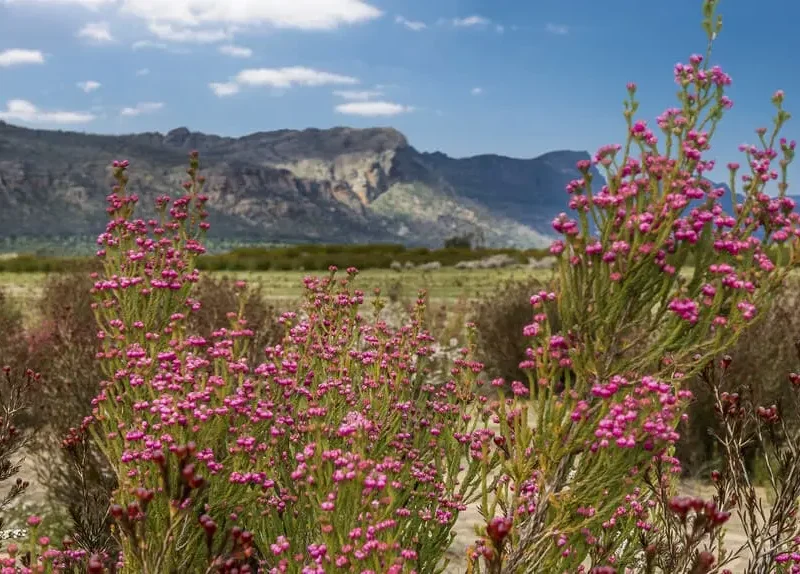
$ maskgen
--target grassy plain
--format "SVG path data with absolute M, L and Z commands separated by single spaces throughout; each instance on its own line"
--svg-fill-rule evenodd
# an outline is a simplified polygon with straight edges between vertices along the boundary
M 420 289 L 426 289 L 431 300 L 450 301 L 460 299 L 473 299 L 486 295 L 507 280 L 535 277 L 545 280 L 552 276 L 552 271 L 522 267 L 499 269 L 466 269 L 444 268 L 432 271 L 406 270 L 400 272 L 380 269 L 367 270 L 359 274 L 357 286 L 370 295 L 375 288 L 380 288 L 383 295 L 401 298 L 414 298 Z M 296 299 L 303 294 L 303 278 L 310 275 L 323 276 L 323 272 L 285 271 L 266 271 L 262 272 L 204 272 L 219 276 L 233 277 L 262 285 L 266 298 L 275 300 Z M 29 273 L 1 272 L 0 277 L 0 288 L 5 289 L 7 294 L 26 305 L 37 299 L 48 274 L 41 272 Z

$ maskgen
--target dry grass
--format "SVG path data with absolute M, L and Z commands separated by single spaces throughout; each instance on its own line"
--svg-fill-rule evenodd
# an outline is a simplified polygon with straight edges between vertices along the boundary
M 531 278 L 548 279 L 552 272 L 522 267 L 515 268 L 463 270 L 447 268 L 431 271 L 409 270 L 398 272 L 391 270 L 366 270 L 360 274 L 357 285 L 369 294 L 376 288 L 380 288 L 384 295 L 400 290 L 400 296 L 413 298 L 420 289 L 427 289 L 431 299 L 448 299 L 453 300 L 463 297 L 476 298 L 488 293 L 509 280 Z M 262 286 L 267 299 L 294 299 L 303 294 L 303 278 L 309 275 L 325 275 L 321 272 L 285 271 L 268 271 L 264 272 L 205 272 L 213 276 L 226 276 L 244 279 Z M 34 301 L 40 292 L 48 273 L 18 273 L 2 272 L 0 276 L 0 284 L 12 297 L 25 301 Z

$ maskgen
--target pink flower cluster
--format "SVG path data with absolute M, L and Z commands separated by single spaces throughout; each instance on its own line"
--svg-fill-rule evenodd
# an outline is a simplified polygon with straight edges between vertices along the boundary
M 528 536 L 516 549 L 481 541 L 473 552 L 473 564 L 483 561 L 489 572 L 500 571 L 504 552 L 515 567 L 524 563 L 525 545 L 537 546 L 537 559 L 554 571 L 586 571 L 586 558 L 599 565 L 592 572 L 617 572 L 627 544 L 662 536 L 653 523 L 657 493 L 681 467 L 667 452 L 680 439 L 677 429 L 692 395 L 684 381 L 735 339 L 742 326 L 756 317 L 767 286 L 776 285 L 800 237 L 800 217 L 792 200 L 786 197 L 785 168 L 794 156 L 795 142 L 765 138 L 766 130 L 758 131 L 762 146 L 743 146 L 751 174 L 740 177 L 741 194 L 733 186 L 730 214 L 723 208 L 726 190 L 707 179 L 716 163 L 708 157 L 716 124 L 733 103 L 723 92 L 732 79 L 717 66 L 710 67 L 697 54 L 673 69 L 682 107 L 668 109 L 657 118 L 655 129 L 636 117 L 635 84 L 629 84 L 625 115 L 629 128 L 627 145 L 605 145 L 590 159 L 576 163 L 581 176 L 567 184 L 571 214 L 561 213 L 551 224 L 558 237 L 549 250 L 559 258 L 560 293 L 543 291 L 532 296 L 533 319 L 522 331 L 532 342 L 520 367 L 530 373 L 532 403 L 513 398 L 492 405 L 493 419 L 504 429 L 495 439 L 497 458 L 515 468 L 490 489 L 497 500 L 514 500 L 514 526 Z M 690 501 L 695 523 L 717 526 L 727 520 L 728 513 Z M 716 561 L 710 553 L 698 553 L 698 571 L 707 572 Z M 781 110 L 782 92 L 772 98 L 778 109 L 775 135 L 788 116 Z M 763 406 L 757 415 L 767 422 L 777 421 L 777 410 Z M 605 171 L 606 183 L 593 189 L 594 165 Z M 779 197 L 769 196 L 766 185 L 778 180 Z M 522 501 L 519 492 L 528 484 L 533 500 Z M 484 439 L 479 450 L 488 468 L 490 461 Z M 643 478 L 658 473 L 658 488 Z M 552 536 L 549 547 L 536 537 Z M 732 183 L 740 166 L 731 164 Z M 676 513 L 683 509 L 683 501 L 675 500 Z M 531 410 L 535 424 L 525 420 Z
M 714 168 L 714 161 L 702 159 L 710 147 L 710 133 L 694 127 L 687 120 L 684 110 L 671 108 L 658 118 L 659 127 L 669 139 L 678 131 L 683 135 L 681 154 L 676 158 L 660 154 L 657 148 L 657 139 L 642 120 L 633 122 L 631 132 L 634 144 L 638 142 L 642 151 L 640 159 L 626 155 L 621 166 L 613 170 L 621 145 L 607 146 L 599 149 L 592 162 L 606 168 L 608 182 L 599 190 L 591 190 L 590 162 L 583 160 L 577 166 L 584 176 L 569 183 L 570 207 L 580 215 L 576 220 L 563 213 L 553 221 L 553 229 L 565 237 L 552 243 L 551 252 L 559 255 L 566 251 L 571 265 L 606 265 L 612 281 L 622 281 L 630 270 L 641 263 L 651 262 L 666 274 L 675 274 L 682 253 L 708 236 L 714 253 L 711 260 L 696 263 L 705 266 L 713 281 L 707 286 L 720 294 L 717 298 L 708 294 L 697 300 L 675 294 L 669 309 L 688 324 L 696 324 L 705 313 L 716 312 L 722 300 L 731 300 L 748 321 L 757 312 L 748 298 L 753 293 L 760 272 L 772 272 L 774 264 L 765 249 L 767 244 L 780 245 L 800 236 L 800 216 L 794 210 L 794 201 L 787 197 L 771 197 L 765 191 L 765 184 L 780 177 L 774 164 L 779 152 L 771 147 L 741 146 L 753 174 L 742 176 L 745 198 L 732 197 L 735 213 L 725 213 L 720 202 L 725 192 L 723 188 L 713 186 L 703 175 Z M 730 84 L 730 79 L 719 67 L 703 68 L 701 56 L 692 56 L 688 64 L 678 64 L 675 69 L 676 82 L 689 90 L 689 105 L 697 107 L 700 101 L 715 97 L 708 93 L 718 89 L 716 106 L 721 110 L 731 108 L 732 102 L 722 94 L 721 88 Z M 780 162 L 781 169 L 793 158 L 795 143 L 780 139 L 780 149 L 785 157 Z M 585 216 L 588 212 L 603 229 L 604 241 L 593 238 Z M 728 321 L 726 314 L 716 314 L 713 320 L 716 327 L 724 327 Z M 738 164 L 730 164 L 733 173 L 739 168 Z M 785 184 L 781 182 L 778 188 L 785 193 Z M 782 102 L 782 95 L 773 100 Z
M 283 343 L 264 350 L 265 362 L 249 365 L 243 352 L 252 334 L 241 315 L 231 313 L 231 327 L 217 329 L 208 340 L 186 332 L 187 317 L 202 305 L 190 298 L 190 287 L 199 278 L 192 259 L 204 251 L 200 239 L 206 197 L 198 192 L 197 162 L 193 155 L 186 195 L 167 212 L 168 198 L 159 198 L 162 220 L 146 222 L 132 219 L 133 197 L 125 195 L 126 164 L 117 164 L 118 186 L 110 198 L 112 221 L 100 240 L 108 269 L 96 281 L 99 353 L 109 375 L 94 403 L 93 417 L 120 480 L 120 491 L 112 511 L 127 540 L 126 555 L 133 564 L 149 561 L 147 549 L 163 542 L 166 515 L 202 513 L 203 551 L 174 552 L 180 568 L 192 570 L 205 553 L 229 556 L 233 551 L 240 568 L 244 549 L 224 551 L 233 530 L 256 533 L 247 547 L 264 572 L 326 572 L 332 568 L 360 572 L 413 572 L 430 570 L 438 563 L 449 541 L 448 534 L 478 482 L 474 472 L 461 479 L 463 466 L 479 464 L 469 450 L 494 435 L 482 435 L 469 408 L 476 401 L 473 384 L 481 368 L 465 348 L 444 382 L 429 379 L 428 366 L 433 340 L 418 319 L 395 331 L 380 321 L 368 323 L 358 311 L 365 295 L 349 286 L 357 270 L 347 269 L 349 278 L 306 278 L 307 300 L 300 313 L 286 313 L 281 320 L 287 330 Z

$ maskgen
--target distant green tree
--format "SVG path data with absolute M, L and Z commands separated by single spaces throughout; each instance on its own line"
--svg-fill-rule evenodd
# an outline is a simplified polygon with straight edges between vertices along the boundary
M 466 233 L 455 236 L 445 239 L 444 244 L 444 248 L 472 249 L 475 237 L 473 233 Z

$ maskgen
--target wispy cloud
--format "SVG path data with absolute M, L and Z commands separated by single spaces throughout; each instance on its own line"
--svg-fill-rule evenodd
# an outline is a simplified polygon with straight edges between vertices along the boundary
M 305 86 L 314 87 L 326 85 L 353 85 L 359 82 L 358 78 L 302 67 L 286 67 L 282 68 L 266 68 L 242 70 L 236 77 L 236 82 L 241 85 L 258 86 L 268 86 L 278 88 L 289 88 L 295 86 Z
M 227 39 L 231 36 L 228 31 L 216 28 L 208 29 L 201 29 L 188 27 L 174 26 L 167 23 L 151 22 L 148 26 L 148 30 L 159 39 L 170 42 L 203 44 L 220 42 Z
M 86 93 L 90 93 L 97 90 L 101 87 L 101 83 L 93 80 L 87 80 L 89 81 L 78 82 L 77 86 Z
M 569 26 L 552 23 L 547 23 L 545 28 L 547 32 L 557 35 L 567 35 L 569 32 Z
M 383 95 L 383 92 L 378 90 L 365 90 L 361 91 L 349 90 L 336 90 L 332 93 L 336 96 L 346 100 L 355 101 L 366 101 Z
M 21 65 L 42 64 L 45 62 L 44 54 L 40 50 L 17 49 L 10 49 L 0 52 L 0 67 L 8 67 Z
M 120 116 L 131 117 L 157 112 L 165 106 L 162 102 L 141 102 L 132 107 L 124 107 L 120 112 Z
M 141 68 L 136 71 L 136 76 L 144 76 L 149 75 L 150 71 L 148 68 Z
M 490 24 L 491 22 L 489 19 L 479 15 L 473 15 L 468 17 L 460 18 L 456 18 L 452 20 L 453 26 L 460 27 L 467 27 L 484 26 Z
M 223 45 L 219 47 L 219 51 L 223 54 L 233 57 L 242 58 L 247 58 L 252 57 L 253 53 L 252 49 L 245 47 L 233 45 Z
M 483 94 L 483 88 L 479 87 L 475 87 L 471 89 L 470 93 L 475 96 Z
M 167 51 L 176 54 L 187 54 L 190 52 L 186 48 L 168 44 L 163 42 L 158 42 L 151 40 L 140 40 L 133 43 L 130 47 L 135 51 L 153 49 Z
M 209 84 L 210 89 L 219 97 L 225 97 L 230 96 L 236 94 L 240 91 L 240 87 L 237 83 L 233 82 L 217 83 L 219 82 L 213 82 Z
M 339 114 L 352 115 L 366 117 L 391 116 L 395 116 L 413 111 L 413 107 L 403 105 L 391 102 L 381 101 L 367 101 L 363 102 L 352 102 L 336 105 L 335 110 Z
M 413 31 L 420 31 L 426 29 L 427 27 L 426 23 L 421 21 L 417 21 L 406 19 L 405 17 L 398 15 L 395 19 L 396 23 L 400 24 Z
M 91 40 L 100 43 L 105 43 L 112 42 L 114 39 L 111 32 L 109 22 L 90 22 L 83 26 L 77 33 L 77 37 Z
M 132 50 L 138 50 L 151 48 L 154 49 L 168 49 L 168 46 L 166 44 L 149 40 L 140 40 L 132 43 Z
M 4 111 L 0 110 L 0 120 L 14 121 L 26 123 L 76 124 L 87 123 L 95 119 L 95 115 L 87 112 L 65 111 L 56 110 L 48 111 L 41 110 L 29 101 L 16 99 L 8 101 Z

